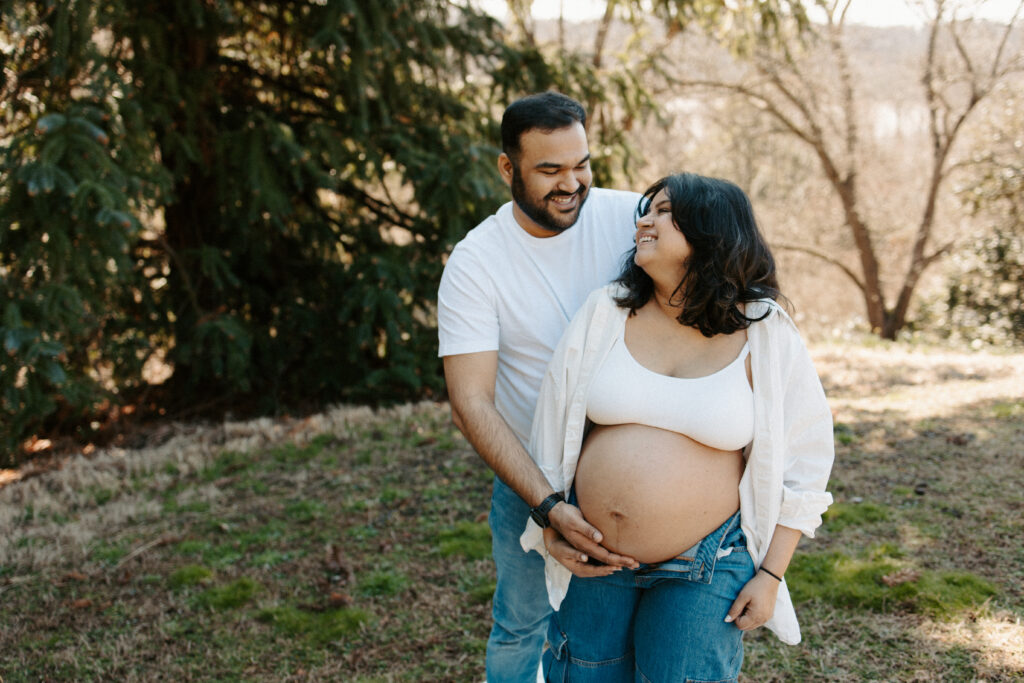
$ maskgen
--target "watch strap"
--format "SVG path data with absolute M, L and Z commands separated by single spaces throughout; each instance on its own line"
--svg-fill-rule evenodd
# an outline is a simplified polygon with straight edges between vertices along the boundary
M 555 492 L 546 497 L 540 504 L 530 510 L 531 517 L 542 529 L 550 526 L 549 513 L 559 502 L 566 502 L 563 494 L 559 492 Z

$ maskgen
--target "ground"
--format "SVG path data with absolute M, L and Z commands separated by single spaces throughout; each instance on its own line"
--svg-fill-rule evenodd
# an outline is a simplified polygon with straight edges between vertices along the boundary
M 208 425 L 166 425 L 145 448 L 101 450 L 65 459 L 59 469 L 6 472 L 0 491 L 0 676 L 4 682 L 44 680 L 481 681 L 493 578 L 486 518 L 491 475 L 450 423 L 446 404 L 426 403 L 385 410 L 341 407 L 308 418 Z M 784 646 L 766 631 L 747 637 L 743 681 L 1024 681 L 1024 354 L 951 351 L 903 344 L 850 343 L 814 345 L 812 353 L 835 414 L 837 457 L 829 487 L 836 499 L 815 539 L 804 539 L 788 575 L 805 638 L 798 646 Z

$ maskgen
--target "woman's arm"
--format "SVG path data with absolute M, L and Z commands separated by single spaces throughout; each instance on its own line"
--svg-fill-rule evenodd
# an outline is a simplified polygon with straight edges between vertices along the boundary
M 771 618 L 774 612 L 779 587 L 800 539 L 801 531 L 777 524 L 764 560 L 755 575 L 741 590 L 725 618 L 725 622 L 734 622 L 740 630 L 747 631 L 760 627 Z

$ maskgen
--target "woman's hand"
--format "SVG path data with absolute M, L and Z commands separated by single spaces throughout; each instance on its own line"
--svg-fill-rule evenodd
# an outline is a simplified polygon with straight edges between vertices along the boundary
M 764 572 L 758 571 L 754 576 L 742 589 L 730 609 L 725 619 L 727 623 L 735 623 L 740 630 L 747 631 L 755 629 L 763 625 L 773 614 L 781 582 Z
M 620 566 L 601 564 L 589 564 L 587 555 L 573 546 L 552 527 L 547 527 L 544 531 L 544 541 L 547 552 L 576 576 L 584 578 L 607 576 L 621 568 Z

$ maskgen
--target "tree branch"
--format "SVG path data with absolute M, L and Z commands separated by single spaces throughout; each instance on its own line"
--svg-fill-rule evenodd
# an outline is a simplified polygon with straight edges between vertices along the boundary
M 1012 33 L 1017 20 L 1024 8 L 1024 0 L 1019 0 L 1018 4 L 1011 18 L 1007 23 L 994 58 L 991 72 L 991 76 L 996 79 L 999 75 L 999 69 L 1005 48 Z
M 830 255 L 813 247 L 808 246 L 783 243 L 773 245 L 776 250 L 793 251 L 810 255 L 820 259 L 838 268 L 852 280 L 862 293 L 866 294 L 867 290 L 866 286 L 859 276 L 851 269 L 843 263 Z

